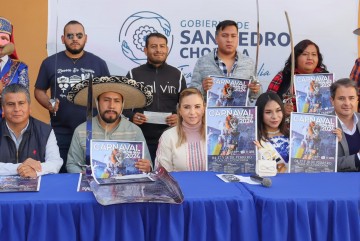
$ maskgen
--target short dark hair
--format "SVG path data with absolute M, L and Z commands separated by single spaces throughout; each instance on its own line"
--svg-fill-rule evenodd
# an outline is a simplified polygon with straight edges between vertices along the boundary
M 352 80 L 348 78 L 343 78 L 334 82 L 330 87 L 330 94 L 332 99 L 335 99 L 336 91 L 340 86 L 349 87 L 353 87 L 358 95 L 358 88 L 355 82 L 355 81 Z
M 85 28 L 84 27 L 79 21 L 75 20 L 73 20 L 69 21 L 64 27 L 64 31 L 63 29 L 65 35 L 65 30 L 67 26 L 72 25 L 77 25 L 77 24 L 82 26 L 82 27 L 85 33 Z
M 166 36 L 162 34 L 157 32 L 153 32 L 146 36 L 145 43 L 145 47 L 148 47 L 149 41 L 150 38 L 153 37 L 161 38 L 165 39 L 167 45 L 168 43 L 168 41 Z
M 7 86 L 3 89 L 2 96 L 2 105 L 5 105 L 5 95 L 9 93 L 24 93 L 26 96 L 27 101 L 30 105 L 31 101 L 30 94 L 28 89 L 24 85 L 15 83 L 17 84 L 11 84 Z
M 238 26 L 236 22 L 232 20 L 226 20 L 219 22 L 217 26 L 216 25 L 216 30 L 215 35 L 217 35 L 219 31 L 224 29 L 229 26 L 235 26 L 237 31 L 238 31 Z
M 282 102 L 280 98 L 276 93 L 270 92 L 266 92 L 262 94 L 258 97 L 258 98 L 255 105 L 257 106 L 257 122 L 258 132 L 257 130 L 258 136 L 258 141 L 262 140 L 267 141 L 268 139 L 268 135 L 265 129 L 264 122 L 264 111 L 266 104 L 270 101 L 275 101 L 281 108 L 282 114 L 283 112 L 283 117 L 281 122 L 279 126 L 280 132 L 286 136 L 290 135 L 289 134 L 288 128 L 287 128 L 285 120 L 286 119 L 285 114 L 284 104 Z

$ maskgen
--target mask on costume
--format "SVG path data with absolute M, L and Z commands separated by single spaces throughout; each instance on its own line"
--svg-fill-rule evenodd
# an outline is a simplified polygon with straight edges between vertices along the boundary
M 0 17 L 0 33 L 8 34 L 10 37 L 10 42 L 1 49 L 0 50 L 0 57 L 7 55 L 12 59 L 18 59 L 18 57 L 16 53 L 14 44 L 13 27 L 10 21 L 2 17 Z

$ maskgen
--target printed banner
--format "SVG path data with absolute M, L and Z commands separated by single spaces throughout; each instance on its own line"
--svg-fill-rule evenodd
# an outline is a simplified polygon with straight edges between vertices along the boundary
M 226 5 L 226 11 L 218 11 L 222 4 L 215 0 L 202 0 L 194 1 L 188 0 L 172 2 L 161 0 L 155 2 L 136 0 L 125 2 L 113 0 L 96 1 L 92 0 L 49 0 L 48 38 L 47 47 L 49 56 L 65 49 L 61 41 L 64 25 L 71 20 L 79 20 L 84 26 L 88 37 L 85 49 L 105 59 L 112 75 L 124 75 L 131 69 L 146 62 L 146 57 L 143 50 L 145 45 L 145 36 L 151 32 L 159 32 L 167 36 L 170 53 L 167 62 L 181 70 L 189 83 L 196 60 L 216 47 L 215 34 L 216 25 L 221 21 L 228 19 L 237 21 L 239 29 L 239 43 L 238 51 L 254 59 L 256 55 L 257 31 L 256 2 L 252 0 L 227 0 Z M 357 26 L 358 1 L 345 0 L 341 1 L 335 0 L 322 1 L 304 0 L 275 0 L 269 1 L 259 0 L 260 26 L 260 44 L 258 74 L 265 90 L 271 80 L 284 66 L 286 60 L 290 54 L 290 39 L 284 11 L 288 12 L 291 24 L 295 44 L 304 39 L 309 39 L 317 43 L 324 58 L 324 62 L 330 72 L 335 73 L 339 78 L 348 77 L 357 56 L 357 37 L 352 32 Z M 341 47 L 333 48 L 340 43 Z

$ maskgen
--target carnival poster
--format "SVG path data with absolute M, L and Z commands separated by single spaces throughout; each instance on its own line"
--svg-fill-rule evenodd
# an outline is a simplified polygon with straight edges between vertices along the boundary
M 216 107 L 237 106 L 247 106 L 248 94 L 249 89 L 248 86 L 250 80 L 219 76 L 208 76 L 213 78 L 213 85 L 211 89 L 207 93 L 207 106 L 211 107 L 218 106 Z
M 40 187 L 41 180 L 41 176 L 40 176 L 36 178 L 27 178 L 19 176 L 12 175 L 10 176 L 0 176 L 0 192 L 32 192 L 39 191 Z
M 166 203 L 179 204 L 183 202 L 184 198 L 183 194 L 180 187 L 176 181 L 163 167 L 159 167 L 158 169 L 153 172 L 149 173 L 150 178 L 154 181 L 148 182 L 143 182 L 129 183 L 126 185 L 99 185 L 94 181 L 90 181 L 90 187 L 96 199 L 100 204 L 104 205 L 108 205 L 120 203 L 128 203 L 149 202 Z
M 333 107 L 330 100 L 330 87 L 334 80 L 334 74 L 330 73 L 319 73 L 317 74 L 303 74 L 295 75 L 294 80 L 294 85 L 295 89 L 297 110 L 298 112 L 307 113 L 330 114 L 334 111 Z
M 336 136 L 332 131 L 337 127 L 337 117 L 332 115 L 315 114 L 305 113 L 291 113 L 290 136 L 290 149 L 289 172 L 337 172 L 337 144 L 338 140 Z
M 92 173 L 95 181 L 99 184 L 113 184 L 134 182 L 151 181 L 148 175 L 143 173 L 136 168 L 135 164 L 139 159 L 143 159 L 144 153 L 144 146 L 142 141 L 125 141 L 103 140 L 91 140 L 91 149 L 90 153 Z
M 91 192 L 90 186 L 89 183 L 94 180 L 92 176 L 89 176 L 85 174 L 80 173 L 78 181 L 77 192 Z
M 210 171 L 234 174 L 255 172 L 255 166 L 257 155 L 257 151 L 253 142 L 256 138 L 257 134 L 256 127 L 256 107 L 208 107 L 206 112 L 207 134 L 207 169 Z

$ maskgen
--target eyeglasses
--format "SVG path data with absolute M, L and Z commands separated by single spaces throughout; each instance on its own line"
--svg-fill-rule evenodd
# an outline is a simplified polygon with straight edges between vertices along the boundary
M 82 39 L 84 36 L 84 34 L 82 33 L 78 33 L 74 34 L 72 33 L 68 33 L 70 34 L 66 34 L 67 39 L 72 40 L 73 40 L 76 35 L 77 40 L 78 39 Z

